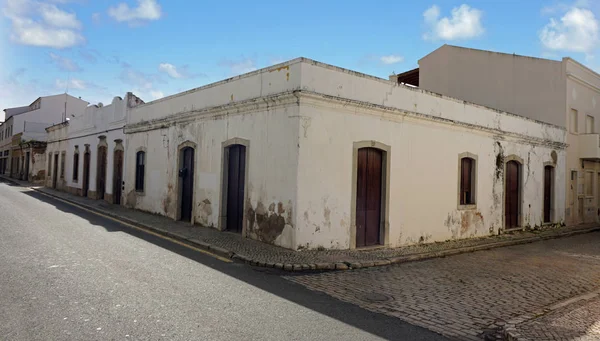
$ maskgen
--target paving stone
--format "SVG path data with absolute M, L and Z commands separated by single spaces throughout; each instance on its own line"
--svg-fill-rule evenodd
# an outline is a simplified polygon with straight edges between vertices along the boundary
M 600 285 L 600 232 L 583 235 L 448 257 L 382 267 L 361 268 L 350 271 L 326 272 L 284 277 L 311 289 L 320 291 L 346 302 L 352 303 L 372 311 L 392 316 L 459 340 L 473 339 L 485 330 L 501 330 L 500 326 L 509 325 L 504 322 L 526 314 L 533 318 L 535 312 L 574 296 L 578 296 L 597 289 Z M 367 287 L 370 292 L 394 298 L 383 302 L 365 302 L 362 298 Z M 513 331 L 530 340 L 556 340 L 540 332 L 531 337 L 518 327 Z M 595 329 L 590 322 L 582 324 L 589 330 Z M 593 338 L 581 340 L 600 340 L 595 334 Z M 600 321 L 600 316 L 594 316 L 595 321 Z

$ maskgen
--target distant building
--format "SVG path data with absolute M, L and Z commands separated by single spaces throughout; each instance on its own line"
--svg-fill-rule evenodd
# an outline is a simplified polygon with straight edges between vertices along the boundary
M 389 78 L 397 82 L 414 85 L 422 89 L 487 106 L 558 126 L 567 128 L 566 143 L 568 144 L 566 162 L 557 169 L 565 174 L 565 182 L 556 184 L 564 187 L 566 192 L 566 224 L 600 221 L 600 105 L 600 75 L 569 57 L 558 61 L 445 45 L 419 60 L 419 68 Z M 550 201 L 550 197 L 540 191 L 541 200 Z M 499 123 L 495 123 L 498 129 L 506 129 Z
M 5 115 L 5 120 L 0 126 L 0 174 L 7 174 L 13 177 L 38 182 L 43 182 L 45 175 L 45 168 L 39 166 L 46 161 L 42 153 L 45 146 L 46 136 L 45 128 L 57 123 L 64 122 L 70 115 L 83 109 L 87 106 L 88 102 L 82 100 L 66 94 L 40 97 L 27 106 L 4 109 Z
M 126 99 L 115 97 L 110 105 L 92 105 L 77 112 L 68 121 L 47 128 L 48 138 L 47 151 L 46 186 L 94 199 L 100 199 L 116 204 L 121 204 L 123 180 L 123 170 L 125 154 L 123 127 L 126 121 L 126 114 L 131 107 L 145 102 L 128 92 Z

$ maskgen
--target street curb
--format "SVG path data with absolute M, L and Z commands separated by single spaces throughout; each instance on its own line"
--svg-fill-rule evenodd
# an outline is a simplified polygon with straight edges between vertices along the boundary
M 582 295 L 567 299 L 532 313 L 522 315 L 507 321 L 505 325 L 502 328 L 501 333 L 506 341 L 534 341 L 524 337 L 518 332 L 517 325 L 533 319 L 538 318 L 559 309 L 583 300 L 590 300 L 600 295 L 600 290 L 596 290 Z
M 498 248 L 526 244 L 541 241 L 566 237 L 600 231 L 600 226 L 595 227 L 561 232 L 554 235 L 529 237 L 520 239 L 503 241 L 492 243 L 437 251 L 412 254 L 369 261 L 339 261 L 335 262 L 303 264 L 293 263 L 275 263 L 260 261 L 218 246 L 198 240 L 191 239 L 184 236 L 130 219 L 105 210 L 66 198 L 29 186 L 24 186 L 17 182 L 2 176 L 5 180 L 22 187 L 27 187 L 35 191 L 67 202 L 71 204 L 83 207 L 91 211 L 97 212 L 127 223 L 177 240 L 193 246 L 239 262 L 259 267 L 273 268 L 285 271 L 295 272 L 347 270 L 376 267 L 418 261 Z

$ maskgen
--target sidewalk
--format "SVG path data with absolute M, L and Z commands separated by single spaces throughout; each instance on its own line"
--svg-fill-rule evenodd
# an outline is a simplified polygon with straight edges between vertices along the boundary
M 520 232 L 496 236 L 417 245 L 389 249 L 359 250 L 311 250 L 293 251 L 242 237 L 238 234 L 219 231 L 215 229 L 191 225 L 162 216 L 150 214 L 101 201 L 77 196 L 17 180 L 0 175 L 2 179 L 66 201 L 114 218 L 185 242 L 235 260 L 257 266 L 275 268 L 291 271 L 326 270 L 346 270 L 350 268 L 361 268 L 401 263 L 513 245 L 523 244 L 537 241 L 568 236 L 600 230 L 600 226 L 596 224 L 571 227 L 553 228 L 541 231 Z
M 509 322 L 504 329 L 504 335 L 507 340 L 512 341 L 556 341 L 560 340 L 585 341 L 600 340 L 600 290 L 592 293 L 574 298 L 560 303 L 550 307 L 541 312 L 535 317 L 529 316 Z

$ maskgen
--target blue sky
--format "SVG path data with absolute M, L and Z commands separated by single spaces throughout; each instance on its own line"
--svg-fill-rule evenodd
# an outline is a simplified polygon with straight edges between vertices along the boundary
M 28 104 L 39 96 L 67 92 L 93 103 L 108 102 L 130 90 L 148 101 L 301 56 L 385 78 L 393 72 L 401 72 L 417 66 L 418 59 L 445 43 L 554 59 L 570 56 L 596 70 L 600 69 L 600 23 L 600 2 L 592 0 L 557 1 L 549 0 L 398 1 L 310 0 L 295 2 L 266 0 L 260 1 L 107 0 L 0 0 L 0 109 Z

